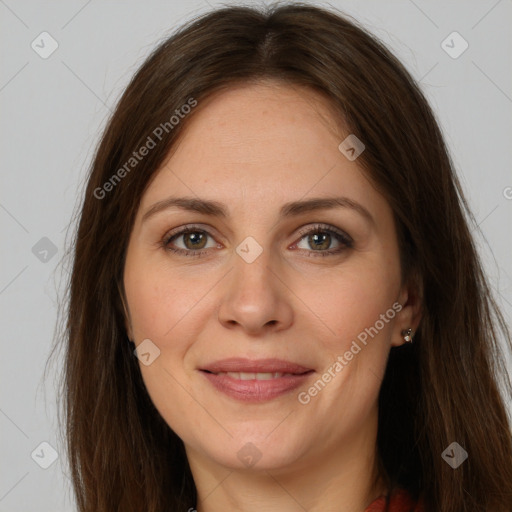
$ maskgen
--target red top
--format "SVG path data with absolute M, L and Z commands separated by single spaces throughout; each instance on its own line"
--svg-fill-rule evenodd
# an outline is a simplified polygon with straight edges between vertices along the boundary
M 391 495 L 389 511 L 392 512 L 423 512 L 424 510 L 421 500 L 418 502 L 414 502 L 408 492 L 404 490 L 398 490 Z M 365 512 L 385 512 L 386 497 L 382 496 L 373 501 L 366 509 Z

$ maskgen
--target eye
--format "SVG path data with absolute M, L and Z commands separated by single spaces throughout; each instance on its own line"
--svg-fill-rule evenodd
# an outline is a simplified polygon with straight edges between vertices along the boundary
M 202 249 L 209 249 L 206 245 L 207 238 L 212 236 L 208 232 L 195 226 L 188 226 L 179 231 L 167 234 L 162 242 L 164 249 L 187 256 L 195 256 L 209 252 Z M 184 248 L 176 247 L 171 247 L 175 240 L 179 241 L 183 244 Z M 210 248 L 219 245 L 214 243 Z
M 353 247 L 353 241 L 350 236 L 334 227 L 326 225 L 318 224 L 306 229 L 298 230 L 302 238 L 292 246 L 308 253 L 308 256 L 323 256 L 336 255 L 349 248 Z M 177 231 L 173 231 L 167 234 L 162 241 L 161 244 L 164 249 L 185 256 L 198 256 L 209 253 L 209 249 L 216 247 L 221 248 L 221 246 L 213 241 L 208 248 L 207 243 L 208 238 L 213 238 L 209 232 L 197 226 L 187 226 Z M 326 251 L 333 243 L 337 243 L 338 247 Z M 299 246 L 300 242 L 308 246 L 304 248 Z M 177 243 L 181 243 L 182 247 L 176 247 Z
M 309 256 L 323 256 L 336 255 L 349 248 L 353 248 L 353 240 L 345 233 L 331 226 L 318 224 L 308 229 L 300 230 L 299 232 L 302 236 L 301 241 L 305 238 L 306 251 L 310 253 Z M 325 250 L 330 246 L 332 242 L 336 242 L 338 245 L 337 249 Z M 300 241 L 292 247 L 304 248 L 299 247 Z M 308 248 L 314 248 L 311 250 Z

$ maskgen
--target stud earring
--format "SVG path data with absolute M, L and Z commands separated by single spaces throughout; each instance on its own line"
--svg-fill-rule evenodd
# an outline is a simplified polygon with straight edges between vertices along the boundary
M 401 334 L 403 337 L 405 342 L 410 343 L 412 343 L 413 342 L 412 337 L 413 337 L 411 328 L 409 328 L 407 329 L 402 331 Z

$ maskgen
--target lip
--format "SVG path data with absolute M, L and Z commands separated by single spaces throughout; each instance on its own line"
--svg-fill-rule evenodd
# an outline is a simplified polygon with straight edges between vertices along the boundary
M 212 373 L 227 372 L 267 373 L 274 373 L 276 372 L 294 374 L 302 374 L 313 369 L 288 361 L 279 359 L 264 359 L 252 360 L 245 358 L 230 358 L 217 361 L 201 368 Z
M 232 358 L 218 361 L 200 369 L 201 374 L 205 377 L 214 388 L 228 396 L 239 401 L 254 403 L 268 401 L 291 392 L 303 384 L 314 372 L 313 370 L 289 361 L 274 359 L 251 360 L 240 358 Z M 243 380 L 225 374 L 215 375 L 219 372 L 270 373 L 285 373 L 285 375 L 267 380 L 259 380 L 255 379 Z

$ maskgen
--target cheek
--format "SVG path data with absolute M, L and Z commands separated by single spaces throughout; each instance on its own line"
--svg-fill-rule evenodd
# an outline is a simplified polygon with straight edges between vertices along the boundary
M 149 338 L 159 349 L 161 353 L 147 366 L 140 361 L 139 365 L 144 383 L 154 405 L 164 419 L 180 437 L 185 436 L 190 426 L 189 421 L 191 411 L 198 415 L 197 404 L 186 390 L 187 386 L 187 377 L 184 365 L 184 359 L 190 344 L 191 337 L 185 333 L 187 322 L 194 307 L 202 295 L 197 287 L 185 285 L 185 280 L 175 274 L 171 278 L 169 270 L 165 271 L 157 265 L 151 268 L 142 264 L 137 266 L 138 260 L 133 257 L 125 272 L 125 291 L 129 307 L 134 337 L 137 345 Z
M 131 272 L 129 267 L 125 273 L 125 288 L 135 340 L 141 340 L 147 338 L 154 339 L 159 345 L 170 336 L 178 323 L 188 315 L 199 302 L 203 293 L 203 285 L 195 284 L 193 279 L 180 277 L 179 273 L 172 273 L 167 269 L 156 266 L 142 265 L 135 267 L 136 263 L 134 260 L 134 268 L 138 268 L 138 273 Z
M 344 411 L 348 424 L 358 425 L 371 408 L 378 395 L 390 348 L 391 334 L 397 311 L 392 307 L 396 300 L 398 287 L 397 268 L 381 259 L 376 259 L 356 262 L 330 274 L 329 279 L 321 280 L 322 287 L 310 287 L 308 296 L 305 288 L 296 292 L 316 315 L 308 314 L 313 321 L 315 315 L 321 320 L 318 341 L 321 347 L 323 368 L 318 378 L 327 383 L 324 390 L 322 382 L 317 385 L 318 397 L 312 397 L 313 406 L 318 414 L 328 411 Z
M 307 406 L 319 417 L 334 413 L 343 415 L 343 427 L 349 430 L 358 428 L 373 409 L 373 404 L 377 400 L 389 353 L 391 334 L 396 312 L 392 307 L 395 302 L 395 294 L 396 282 L 376 267 L 374 272 L 363 273 L 361 269 L 344 272 L 326 281 L 324 293 L 314 292 L 304 301 L 315 315 L 309 314 L 312 321 L 317 317 L 321 319 L 321 331 L 316 340 L 322 353 L 322 368 L 319 372 L 319 379 L 313 383 L 313 388 L 303 389 L 307 396 L 302 395 L 303 401 L 310 400 Z M 333 438 L 339 435 L 340 424 L 335 423 L 325 428 Z
M 312 281 L 302 280 L 300 286 L 295 287 L 296 293 L 303 301 L 310 312 L 311 317 L 317 317 L 323 333 L 327 335 L 324 339 L 329 340 L 329 348 L 336 349 L 337 353 L 348 345 L 359 336 L 363 341 L 368 328 L 375 335 L 373 328 L 377 321 L 377 331 L 384 336 L 390 331 L 395 314 L 394 310 L 386 314 L 396 300 L 398 289 L 395 269 L 385 268 L 379 264 L 357 264 L 348 265 L 337 271 L 332 271 L 323 278 L 316 278 L 316 286 L 311 285 Z M 381 320 L 381 315 L 385 316 L 385 321 Z

